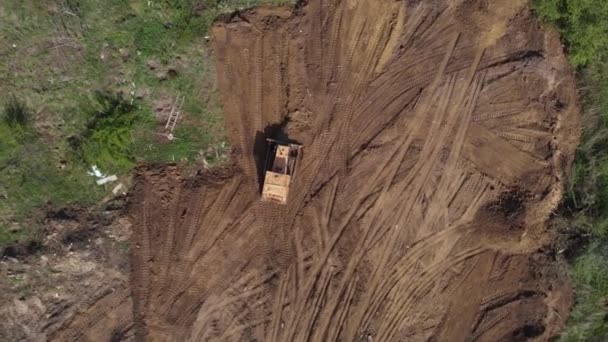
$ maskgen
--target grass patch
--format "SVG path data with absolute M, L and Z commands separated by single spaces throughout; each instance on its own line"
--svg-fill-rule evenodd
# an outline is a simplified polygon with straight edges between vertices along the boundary
M 8 102 L 5 104 L 3 118 L 5 124 L 14 129 L 19 126 L 22 127 L 26 127 L 31 119 L 31 115 L 30 111 L 25 104 L 21 102 L 14 96 L 10 96 Z
M 593 243 L 584 254 L 579 257 L 573 262 L 571 275 L 576 285 L 577 304 L 573 309 L 570 315 L 567 329 L 563 333 L 560 340 L 569 342 L 586 341 L 604 341 L 606 336 L 608 336 L 608 327 L 606 323 L 608 304 L 608 240 L 598 240 Z
M 134 31 L 134 44 L 136 49 L 145 56 L 150 56 L 159 55 L 170 49 L 169 38 L 167 32 L 167 30 L 159 18 L 152 16 L 145 16 L 138 19 L 133 23 Z
M 95 202 L 99 193 L 95 188 L 91 189 L 92 183 L 80 165 L 76 163 L 64 169 L 60 169 L 51 147 L 44 142 L 28 120 L 14 120 L 12 112 L 17 106 L 22 113 L 28 113 L 29 109 L 21 102 L 15 98 L 10 98 L 4 108 L 0 122 L 0 193 L 0 218 L 0 245 L 22 241 L 32 236 L 31 225 L 34 224 L 32 210 L 51 205 L 63 206 L 72 203 L 83 203 L 90 204 Z
M 557 26 L 568 45 L 570 58 L 574 66 L 585 66 L 596 62 L 605 60 L 608 52 L 608 20 L 606 20 L 608 13 L 608 2 L 601 0 L 534 0 L 534 6 L 537 12 L 544 18 Z
M 27 241 L 32 236 L 28 235 L 32 232 L 31 231 L 18 226 L 12 227 L 8 225 L 4 224 L 0 224 L 0 246 L 8 245 L 17 242 Z
M 97 92 L 94 96 L 92 102 L 93 111 L 90 115 L 90 119 L 81 136 L 73 136 L 70 140 L 72 147 L 86 165 L 98 165 L 102 170 L 114 173 L 122 173 L 127 172 L 135 165 L 135 155 L 133 149 L 134 139 L 133 134 L 136 124 L 141 123 L 145 114 L 134 104 L 124 99 L 122 95 L 105 92 Z

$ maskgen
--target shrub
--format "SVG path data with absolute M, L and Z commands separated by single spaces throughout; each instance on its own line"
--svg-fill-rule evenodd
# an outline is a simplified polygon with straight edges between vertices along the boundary
M 82 159 L 89 165 L 97 165 L 103 170 L 114 172 L 128 171 L 134 164 L 134 157 L 132 149 L 133 142 L 131 134 L 141 116 L 139 109 L 120 95 L 107 92 L 97 92 L 94 97 L 93 106 L 97 108 L 91 113 L 91 118 L 81 136 L 71 140 L 72 147 L 76 149 Z
M 607 57 L 608 49 L 608 8 L 608 2 L 604 0 L 534 0 L 534 6 L 540 16 L 554 23 L 561 32 L 569 47 L 569 53 L 572 63 L 576 66 L 588 65 L 590 63 L 603 60 Z
M 3 118 L 8 126 L 13 127 L 19 126 L 24 127 L 29 123 L 31 114 L 29 110 L 26 105 L 22 102 L 18 100 L 16 96 L 12 95 L 4 106 L 4 113 Z
M 592 341 L 605 341 L 605 337 L 608 336 L 608 327 L 606 324 L 606 314 L 608 303 L 608 257 L 607 253 L 608 243 L 606 240 L 595 242 L 584 255 L 581 256 L 573 263 L 571 275 L 576 284 L 576 303 L 570 315 L 568 323 L 568 327 L 563 333 L 560 340 L 565 342 Z

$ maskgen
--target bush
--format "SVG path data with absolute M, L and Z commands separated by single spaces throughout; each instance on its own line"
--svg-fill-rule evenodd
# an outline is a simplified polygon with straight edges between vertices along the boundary
M 26 105 L 18 100 L 16 96 L 12 95 L 7 102 L 4 107 L 3 119 L 8 126 L 13 127 L 19 126 L 24 127 L 29 123 L 31 114 L 29 110 Z
M 571 276 L 576 284 L 576 304 L 571 313 L 569 318 L 568 327 L 563 333 L 561 337 L 561 341 L 573 342 L 584 341 L 605 341 L 605 337 L 608 336 L 608 327 L 606 324 L 606 313 L 608 305 L 608 241 L 605 240 L 596 242 L 589 248 L 588 252 L 580 257 L 573 263 Z
M 568 45 L 569 49 L 569 53 L 572 63 L 576 66 L 583 66 L 593 62 L 602 61 L 607 57 L 608 49 L 608 8 L 608 1 L 602 0 L 534 0 L 534 6 L 537 12 L 544 18 L 552 22 L 557 26 Z
M 606 224 L 608 216 L 608 130 L 600 121 L 599 125 L 585 137 L 583 142 L 579 147 L 573 166 L 564 201 L 565 215 L 579 218 L 583 216 L 593 219 L 586 219 L 586 229 L 592 231 L 597 235 L 602 237 L 608 235 L 608 228 Z
M 135 158 L 132 148 L 133 144 L 132 133 L 136 125 L 142 117 L 140 110 L 135 105 L 124 99 L 121 95 L 108 92 L 97 92 L 94 96 L 92 105 L 94 109 L 91 114 L 91 118 L 80 137 L 72 137 L 70 143 L 82 159 L 89 165 L 97 165 L 104 171 L 116 172 L 127 171 L 134 165 Z

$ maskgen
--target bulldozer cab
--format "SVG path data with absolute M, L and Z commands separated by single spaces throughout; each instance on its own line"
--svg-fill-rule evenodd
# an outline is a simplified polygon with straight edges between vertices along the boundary
M 286 205 L 290 188 L 294 178 L 297 161 L 300 155 L 301 146 L 296 144 L 292 144 L 279 141 L 272 139 L 267 139 L 268 147 L 266 157 L 264 180 L 262 191 L 262 200 L 274 202 Z

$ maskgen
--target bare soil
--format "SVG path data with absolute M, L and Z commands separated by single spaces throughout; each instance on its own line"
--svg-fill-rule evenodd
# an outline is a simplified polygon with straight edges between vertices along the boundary
M 571 286 L 552 246 L 555 236 L 547 223 L 561 198 L 564 173 L 570 165 L 579 136 L 576 86 L 556 32 L 543 30 L 523 1 L 439 0 L 428 1 L 354 0 L 330 1 L 300 1 L 295 9 L 263 7 L 224 17 L 214 26 L 212 39 L 229 140 L 235 149 L 235 167 L 187 173 L 172 165 L 140 167 L 130 199 L 130 215 L 133 226 L 130 285 L 102 296 L 55 332 L 53 341 L 104 341 L 130 338 L 152 341 L 548 341 L 562 329 L 572 302 Z M 289 138 L 305 146 L 288 206 L 260 202 L 259 186 L 265 137 Z
M 102 212 L 73 207 L 51 212 L 40 223 L 44 228 L 44 237 L 40 242 L 9 246 L 3 250 L 0 262 L 0 341 L 48 341 L 59 331 L 69 325 L 92 305 L 115 292 L 129 293 L 129 270 L 128 251 L 126 247 L 130 238 L 131 227 L 122 210 L 125 202 L 118 199 L 106 204 Z M 131 299 L 127 298 L 123 304 L 120 319 L 128 324 L 132 324 L 131 311 Z M 133 336 L 133 328 L 126 326 L 123 336 Z

